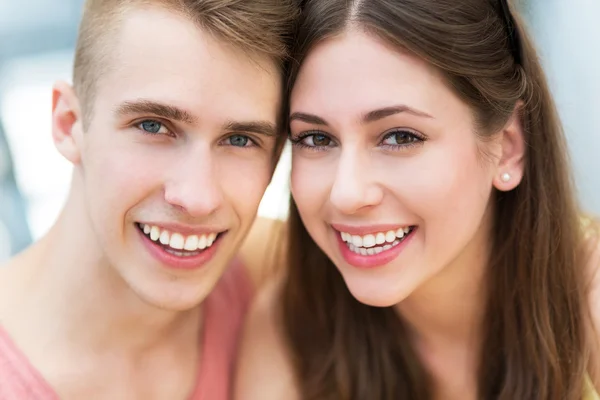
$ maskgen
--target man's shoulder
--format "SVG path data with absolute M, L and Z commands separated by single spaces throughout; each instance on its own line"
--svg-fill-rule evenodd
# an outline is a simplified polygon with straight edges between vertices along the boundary
M 22 253 L 7 260 L 0 264 L 0 324 L 2 324 L 3 316 L 6 311 L 6 307 L 10 307 L 10 304 L 13 303 L 15 297 L 21 295 L 20 290 L 21 285 L 18 283 L 23 281 L 24 275 L 28 268 L 28 260 Z
M 246 309 L 251 301 L 255 291 L 250 277 L 242 261 L 239 257 L 232 260 L 230 264 L 219 280 L 219 281 L 207 298 L 207 301 L 217 307 L 225 307 L 232 311 L 239 308 L 243 308 L 242 313 L 245 313 Z
M 268 283 L 265 287 L 257 296 L 251 308 L 246 322 L 236 374 L 236 399 L 251 400 L 287 399 L 291 400 L 299 398 L 291 358 L 284 339 L 279 312 L 281 282 L 278 278 Z
M 54 391 L 41 375 L 31 364 L 12 339 L 6 330 L 0 324 L 0 399 L 46 399 L 48 400 L 59 399 Z

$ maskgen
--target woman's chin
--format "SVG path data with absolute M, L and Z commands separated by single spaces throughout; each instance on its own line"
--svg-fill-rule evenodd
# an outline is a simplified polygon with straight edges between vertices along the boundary
M 361 303 L 369 306 L 382 308 L 394 306 L 403 301 L 410 293 L 402 293 L 397 290 L 397 288 L 375 287 L 374 286 L 364 287 L 364 285 L 349 285 L 347 282 L 348 289 L 354 298 Z

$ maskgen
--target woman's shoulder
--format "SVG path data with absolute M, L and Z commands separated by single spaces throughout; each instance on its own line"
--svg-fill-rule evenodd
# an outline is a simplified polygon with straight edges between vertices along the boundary
M 585 216 L 581 218 L 586 250 L 586 264 L 590 279 L 590 286 L 589 297 L 592 320 L 591 334 L 592 346 L 592 356 L 590 362 L 590 373 L 592 382 L 597 391 L 600 391 L 600 351 L 600 219 L 590 216 Z
M 243 264 L 250 278 L 255 289 L 259 290 L 266 284 L 275 278 L 281 271 L 285 263 L 286 228 L 287 226 L 286 222 L 282 220 L 258 217 L 254 222 L 239 252 L 239 257 Z
M 600 238 L 600 217 L 595 216 L 590 214 L 582 214 L 580 217 L 581 226 L 584 232 L 585 239 L 594 238 Z
M 274 280 L 266 285 L 256 297 L 247 318 L 240 349 L 236 371 L 235 400 L 260 400 L 299 399 L 296 388 L 292 362 L 286 347 L 279 315 L 281 280 Z
M 591 290 L 592 308 L 600 318 L 600 220 L 590 216 L 581 217 L 581 224 L 583 231 L 585 253 L 586 271 L 590 278 L 591 286 Z

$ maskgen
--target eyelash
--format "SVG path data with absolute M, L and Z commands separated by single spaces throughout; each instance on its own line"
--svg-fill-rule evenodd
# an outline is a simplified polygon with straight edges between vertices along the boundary
M 290 137 L 290 140 L 293 146 L 295 146 L 308 149 L 312 151 L 324 151 L 331 146 L 313 146 L 303 143 L 305 139 L 319 135 L 323 136 L 327 138 L 333 142 L 333 139 L 330 138 L 330 136 L 320 131 L 314 131 L 308 131 L 301 134 L 296 137 Z
M 393 145 L 389 144 L 383 144 L 382 147 L 395 151 L 400 151 L 409 149 L 420 145 L 427 140 L 423 135 L 417 133 L 406 129 L 394 129 L 385 133 L 382 142 L 388 138 L 400 134 L 407 134 L 414 141 L 404 144 L 397 144 Z M 323 136 L 328 139 L 334 144 L 334 140 L 328 135 L 321 131 L 308 131 L 295 137 L 291 137 L 290 140 L 293 146 L 295 146 L 308 149 L 312 151 L 324 151 L 333 146 L 311 146 L 304 143 L 305 139 L 319 135 L 319 136 Z
M 247 139 L 248 139 L 248 143 L 246 143 L 250 145 L 242 146 L 235 146 L 231 144 L 228 144 L 228 146 L 242 148 L 252 148 L 259 147 L 259 145 L 256 140 L 255 140 L 251 137 L 250 136 L 245 134 L 238 133 L 236 134 L 232 134 L 224 139 L 225 140 L 229 140 L 234 137 L 243 137 Z
M 165 135 L 169 137 L 177 137 L 173 130 L 168 127 L 166 123 L 156 119 L 145 119 L 134 123 L 134 126 L 139 130 L 145 135 L 156 137 L 157 136 Z M 153 132 L 150 132 L 142 128 L 143 123 L 154 123 L 160 125 L 159 132 L 163 128 L 167 130 L 167 133 Z
M 133 124 L 145 135 L 155 137 L 163 135 L 170 137 L 177 137 L 173 130 L 168 127 L 166 123 L 156 119 L 145 119 Z M 231 144 L 227 145 L 233 147 L 246 148 L 250 148 L 259 146 L 256 140 L 248 135 L 239 133 L 235 133 L 226 137 L 223 141 L 230 140 L 235 137 L 242 137 L 247 138 L 250 145 L 242 146 L 235 146 Z M 162 128 L 167 129 L 168 133 L 150 132 L 142 128 L 142 124 L 150 122 L 160 125 L 159 132 Z
M 386 138 L 401 134 L 408 135 L 411 141 L 411 142 L 403 144 L 385 145 L 384 146 L 389 149 L 394 150 L 409 149 L 421 145 L 427 140 L 423 135 L 413 131 L 405 129 L 394 129 L 389 131 L 384 135 L 383 140 L 387 139 Z

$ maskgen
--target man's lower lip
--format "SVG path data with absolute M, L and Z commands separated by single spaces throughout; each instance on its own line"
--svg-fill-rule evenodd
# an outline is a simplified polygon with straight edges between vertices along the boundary
M 338 243 L 342 256 L 347 263 L 355 267 L 366 269 L 380 267 L 385 265 L 396 259 L 413 238 L 417 230 L 416 226 L 410 234 L 406 237 L 397 245 L 378 254 L 370 255 L 364 255 L 358 254 L 350 250 L 345 242 L 341 238 L 340 234 L 336 232 Z
M 170 253 L 160 244 L 153 241 L 138 229 L 137 230 L 145 247 L 153 258 L 159 262 L 164 266 L 171 269 L 192 270 L 199 269 L 213 258 L 219 245 L 225 233 L 220 234 L 212 246 L 202 251 L 196 255 L 184 256 L 179 256 Z

